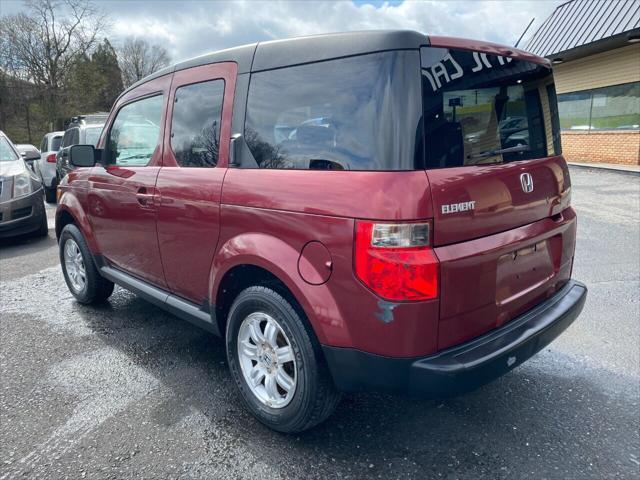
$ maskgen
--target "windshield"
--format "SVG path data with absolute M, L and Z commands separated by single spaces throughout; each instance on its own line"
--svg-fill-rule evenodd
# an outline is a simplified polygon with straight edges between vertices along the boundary
M 85 131 L 85 144 L 91 144 L 95 147 L 96 146 L 102 131 L 102 127 L 92 127 L 90 128 L 86 128 Z
M 18 160 L 19 157 L 11 146 L 8 140 L 4 136 L 0 136 L 0 162 L 13 161 Z
M 471 51 L 426 47 L 421 49 L 424 118 L 426 142 L 426 167 L 446 167 L 492 163 L 539 158 L 560 153 L 559 132 L 552 73 L 548 67 L 529 62 Z

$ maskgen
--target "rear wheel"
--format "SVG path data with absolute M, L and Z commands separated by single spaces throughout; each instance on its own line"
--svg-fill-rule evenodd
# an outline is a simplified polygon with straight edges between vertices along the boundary
M 242 291 L 235 300 L 230 310 L 227 325 L 226 339 L 229 367 L 247 407 L 262 423 L 275 430 L 287 433 L 299 432 L 310 428 L 326 419 L 334 410 L 340 399 L 321 354 L 320 347 L 303 322 L 301 316 L 289 301 L 270 288 L 254 286 Z
M 110 296 L 114 288 L 114 284 L 100 275 L 96 267 L 83 235 L 75 225 L 69 223 L 61 232 L 59 244 L 59 254 L 65 280 L 69 289 L 78 302 L 86 304 L 102 302 Z

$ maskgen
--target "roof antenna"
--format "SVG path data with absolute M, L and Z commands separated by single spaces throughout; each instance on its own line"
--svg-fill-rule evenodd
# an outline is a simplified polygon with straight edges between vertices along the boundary
M 534 21 L 535 19 L 535 17 L 533 17 L 523 32 L 520 37 L 517 41 L 514 46 L 514 48 L 518 47 L 519 44 L 522 39 Z

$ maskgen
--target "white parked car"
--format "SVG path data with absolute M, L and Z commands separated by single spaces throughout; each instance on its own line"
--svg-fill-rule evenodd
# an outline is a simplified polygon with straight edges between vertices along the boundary
M 34 162 L 34 170 L 41 180 L 45 191 L 45 196 L 47 203 L 55 203 L 56 199 L 56 189 L 57 185 L 56 174 L 56 154 L 60 148 L 64 131 L 48 132 L 43 138 L 40 150 L 41 151 L 40 158 Z

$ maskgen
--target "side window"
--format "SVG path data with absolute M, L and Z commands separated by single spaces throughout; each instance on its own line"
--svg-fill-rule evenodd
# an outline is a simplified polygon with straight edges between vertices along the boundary
M 224 93 L 224 80 L 214 80 L 180 87 L 176 89 L 171 126 L 171 146 L 176 158 L 177 163 L 182 167 L 215 167 L 218 160 L 222 109 Z
M 79 130 L 78 128 L 74 128 L 73 130 L 72 128 L 71 144 L 69 145 L 76 145 L 80 143 L 79 140 Z
M 112 125 L 108 135 L 106 156 L 108 164 L 127 166 L 147 166 L 158 144 L 160 132 L 163 103 L 163 95 L 158 95 L 129 103 L 120 109 Z
M 70 130 L 65 131 L 62 142 L 62 147 L 67 147 L 71 145 L 73 133 L 72 129 L 68 129 Z
M 546 87 L 549 105 L 552 126 L 553 138 L 553 145 L 554 149 L 553 154 L 557 155 L 561 154 L 560 120 L 559 119 L 558 107 L 556 90 L 554 84 L 548 84 Z
M 40 150 L 42 152 L 46 152 L 47 150 L 47 137 L 45 136 L 42 141 L 41 143 Z
M 243 157 L 243 168 L 326 170 L 414 170 L 422 167 L 423 159 L 421 143 L 421 84 L 418 52 L 398 51 L 371 54 L 290 67 L 251 74 L 244 134 L 255 164 Z

